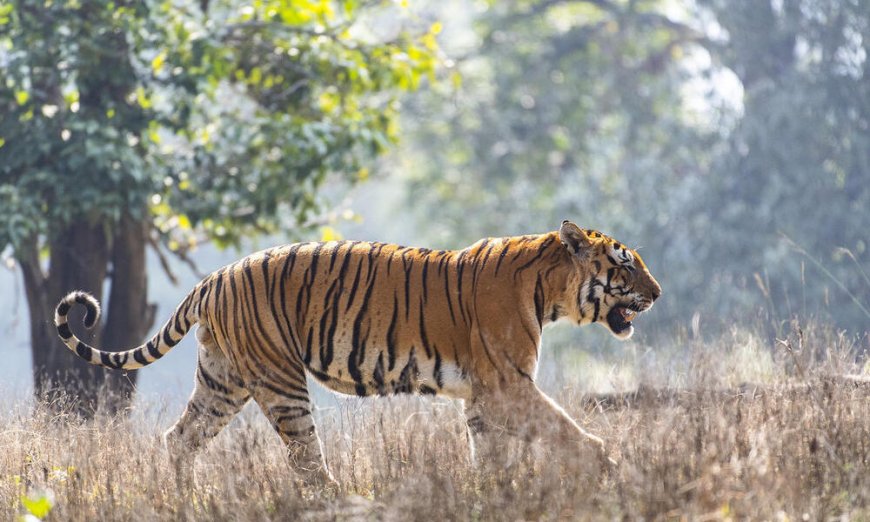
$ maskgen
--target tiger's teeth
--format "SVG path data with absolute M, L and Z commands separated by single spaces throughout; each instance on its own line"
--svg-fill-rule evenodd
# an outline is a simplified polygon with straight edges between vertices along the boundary
M 632 321 L 635 317 L 638 314 L 634 311 L 629 309 L 624 309 L 623 308 L 622 313 L 623 318 L 627 321 Z

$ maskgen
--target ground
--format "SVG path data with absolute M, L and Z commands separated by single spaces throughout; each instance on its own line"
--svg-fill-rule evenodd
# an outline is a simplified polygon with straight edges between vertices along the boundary
M 123 418 L 102 418 L 87 423 L 27 406 L 5 408 L 0 415 L 0 520 L 15 520 L 47 491 L 54 497 L 48 520 L 449 520 L 630 519 L 716 520 L 733 519 L 802 520 L 870 519 L 870 391 L 864 386 L 830 376 L 862 372 L 863 356 L 853 343 L 843 349 L 842 339 L 822 337 L 811 341 L 793 340 L 779 344 L 779 355 L 767 359 L 764 382 L 739 387 L 734 374 L 725 379 L 717 370 L 744 358 L 739 347 L 696 345 L 685 350 L 704 353 L 704 363 L 691 365 L 687 386 L 639 396 L 605 396 L 612 401 L 598 405 L 577 386 L 567 385 L 552 394 L 583 427 L 605 439 L 618 465 L 610 476 L 591 480 L 585 472 L 595 463 L 564 460 L 540 445 L 524 446 L 506 438 L 504 451 L 510 462 L 502 471 L 481 473 L 470 465 L 461 408 L 457 402 L 419 398 L 348 400 L 338 409 L 318 412 L 326 456 L 342 490 L 336 493 L 302 487 L 284 462 L 280 443 L 256 408 L 249 408 L 203 452 L 196 464 L 197 482 L 194 487 L 180 486 L 157 436 L 172 420 L 160 416 L 158 407 Z M 747 374 L 754 375 L 760 362 L 746 359 Z

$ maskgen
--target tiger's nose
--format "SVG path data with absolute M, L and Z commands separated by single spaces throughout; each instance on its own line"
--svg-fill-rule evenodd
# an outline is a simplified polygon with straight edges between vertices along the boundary
M 659 288 L 652 290 L 651 297 L 653 302 L 657 300 L 661 295 L 662 292 L 660 288 Z

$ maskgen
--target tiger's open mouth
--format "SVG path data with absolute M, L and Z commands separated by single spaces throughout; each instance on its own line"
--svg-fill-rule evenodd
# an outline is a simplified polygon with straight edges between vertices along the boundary
M 623 305 L 616 305 L 609 311 L 606 318 L 609 327 L 614 334 L 619 334 L 624 332 L 632 327 L 632 322 L 637 316 L 639 312 L 631 306 Z

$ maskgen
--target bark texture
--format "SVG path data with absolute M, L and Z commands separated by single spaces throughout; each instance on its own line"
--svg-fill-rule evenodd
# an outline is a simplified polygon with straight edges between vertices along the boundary
M 102 301 L 106 282 L 111 275 L 111 288 L 108 301 L 103 303 L 103 321 L 89 333 L 82 327 L 83 309 L 76 307 L 70 314 L 70 326 L 81 340 L 110 351 L 121 350 L 140 343 L 153 322 L 153 308 L 147 304 L 147 284 L 145 259 L 146 229 L 144 222 L 125 215 L 112 235 L 103 223 L 74 223 L 47 243 L 50 252 L 48 266 L 44 267 L 39 258 L 39 245 L 36 239 L 23 246 L 16 256 L 21 264 L 30 317 L 30 325 L 34 388 L 37 399 L 60 408 L 71 407 L 80 414 L 89 417 L 101 407 L 115 412 L 129 405 L 136 380 L 136 372 L 113 372 L 88 364 L 70 351 L 58 338 L 54 325 L 54 308 L 62 296 L 73 290 L 85 290 Z

